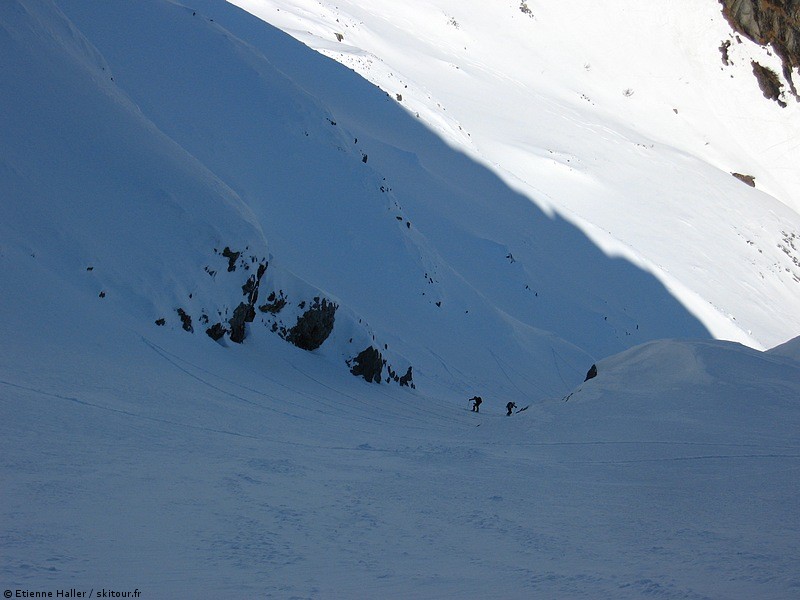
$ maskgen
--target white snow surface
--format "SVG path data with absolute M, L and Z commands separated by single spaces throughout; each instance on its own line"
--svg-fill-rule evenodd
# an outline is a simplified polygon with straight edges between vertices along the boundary
M 716 11 L 690 20 L 676 7 L 663 7 L 664 23 L 650 31 L 653 9 L 619 1 L 622 33 L 633 20 L 652 38 L 681 31 L 689 63 L 666 62 L 667 74 L 647 75 L 644 57 L 600 34 L 614 22 L 601 7 L 581 6 L 588 23 L 554 29 L 545 25 L 564 15 L 554 6 L 465 3 L 253 3 L 245 7 L 369 76 L 388 92 L 227 2 L 8 0 L 0 3 L 0 311 L 4 325 L 0 369 L 0 586 L 17 596 L 58 590 L 140 592 L 140 597 L 399 598 L 793 598 L 799 589 L 800 375 L 798 338 L 762 353 L 797 333 L 797 206 L 789 142 L 770 154 L 777 128 L 791 138 L 798 107 L 770 105 L 735 71 L 739 100 L 714 91 L 718 55 L 702 53 L 695 40 L 714 46 L 722 26 Z M 273 292 L 288 299 L 278 315 L 258 310 L 242 344 L 203 335 L 208 325 L 229 321 L 258 265 L 266 265 L 257 305 Z M 313 353 L 295 348 L 270 330 L 291 324 L 315 296 L 338 304 L 332 337 Z M 372 344 L 400 374 L 413 365 L 415 389 L 354 378 L 345 362 Z M 713 98 L 739 119 L 735 131 L 706 105 Z M 731 169 L 755 174 L 755 191 L 729 176 Z M 473 393 L 485 398 L 479 415 L 468 410 Z M 193 333 L 183 331 L 178 308 L 192 319 Z M 667 116 L 651 119 L 658 93 Z M 509 400 L 527 410 L 505 417 Z M 579 53 L 561 35 L 585 40 Z M 600 375 L 580 383 L 594 361 Z M 640 70 L 614 66 L 639 59 Z

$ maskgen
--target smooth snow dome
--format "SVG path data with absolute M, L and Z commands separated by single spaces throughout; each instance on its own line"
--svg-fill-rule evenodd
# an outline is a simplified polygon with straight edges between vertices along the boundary
M 800 375 L 796 346 L 798 291 L 796 151 L 784 138 L 797 134 L 797 105 L 768 104 L 748 74 L 750 52 L 774 67 L 776 60 L 744 40 L 730 49 L 735 65 L 721 70 L 718 45 L 731 36 L 714 1 L 653 8 L 636 4 L 424 2 L 238 2 L 253 15 L 226 1 L 6 0 L 0 7 L 0 314 L 5 325 L 0 363 L 0 584 L 13 594 L 113 591 L 116 597 L 419 598 L 793 598 L 798 590 Z M 290 345 L 286 331 L 323 300 L 336 306 L 331 335 L 313 352 Z M 381 355 L 379 384 L 351 375 L 355 357 L 368 347 Z M 730 176 L 730 170 L 755 175 L 755 190 Z M 479 414 L 470 409 L 473 395 L 484 397 Z
M 769 350 L 769 353 L 792 358 L 797 361 L 800 361 L 800 337 L 797 337 Z

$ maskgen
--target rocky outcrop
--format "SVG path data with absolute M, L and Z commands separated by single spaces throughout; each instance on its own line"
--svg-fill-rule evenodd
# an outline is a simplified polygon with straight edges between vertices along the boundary
M 738 179 L 751 187 L 755 187 L 755 177 L 751 175 L 747 175 L 735 172 L 732 172 L 732 176 Z
M 415 390 L 415 385 L 412 380 L 413 378 L 412 370 L 412 366 L 409 366 L 405 374 L 406 375 L 401 376 L 396 373 L 390 365 L 386 364 L 385 360 L 382 362 L 386 365 L 389 375 L 389 379 L 387 379 L 387 383 L 391 380 L 395 381 L 401 386 L 408 386 Z
M 257 306 L 258 314 L 254 316 L 258 322 L 283 339 L 306 351 L 315 351 L 325 343 L 341 344 L 338 349 L 344 353 L 346 363 L 352 374 L 372 383 L 395 383 L 402 387 L 415 389 L 412 367 L 402 358 L 389 351 L 389 345 L 376 343 L 376 336 L 365 322 L 346 309 L 340 310 L 339 304 L 318 294 L 308 301 L 309 296 L 319 290 L 301 282 L 269 277 L 264 281 L 266 301 Z M 345 341 L 345 336 L 331 342 L 335 325 L 351 333 L 350 341 Z M 242 309 L 238 321 L 243 329 L 245 314 Z M 397 360 L 402 364 L 402 369 L 395 371 L 391 363 L 397 365 Z M 354 357 L 353 348 L 365 348 Z M 288 282 L 291 293 L 283 291 Z M 391 359 L 387 361 L 387 352 Z
M 255 306 L 258 296 L 259 288 L 261 279 L 266 271 L 267 267 L 265 263 L 259 263 L 258 265 L 256 274 L 250 276 L 242 287 L 243 294 L 247 299 L 248 304 Z
M 227 330 L 221 323 L 217 323 L 206 329 L 206 334 L 210 337 L 215 341 L 219 341 L 227 332 Z
M 228 261 L 227 272 L 235 272 L 238 266 L 245 271 L 251 272 L 254 266 L 257 272 L 248 276 L 240 288 L 245 300 L 240 302 L 227 322 L 227 327 L 223 322 L 219 322 L 206 329 L 206 334 L 217 342 L 228 332 L 231 342 L 242 343 L 247 334 L 246 324 L 254 321 L 256 314 L 255 307 L 258 299 L 261 280 L 267 269 L 267 262 L 255 256 L 247 256 L 244 251 L 233 251 L 229 246 L 225 246 L 220 255 Z M 206 267 L 206 272 L 214 278 L 216 271 Z M 246 246 L 245 251 L 250 249 Z
M 228 259 L 228 272 L 232 272 L 236 270 L 236 262 L 239 258 L 242 252 L 235 252 L 231 250 L 227 245 L 222 252 L 222 256 Z
M 312 351 L 321 346 L 333 330 L 337 305 L 327 300 L 316 297 L 310 308 L 297 318 L 297 323 L 288 332 L 286 340 L 305 350 Z
M 416 387 L 412 380 L 413 377 L 412 372 L 412 368 L 413 367 L 409 366 L 405 375 L 399 377 L 398 381 L 400 386 L 409 386 L 413 389 Z
M 228 322 L 229 326 L 230 340 L 236 343 L 242 343 L 246 336 L 246 324 L 254 321 L 256 315 L 255 306 L 258 296 L 260 281 L 266 270 L 266 263 L 259 263 L 256 274 L 250 276 L 242 286 L 242 291 L 246 301 L 239 304 Z M 214 331 L 213 336 L 211 330 L 206 331 L 212 338 L 219 333 L 219 330 Z
M 751 61 L 753 73 L 765 98 L 776 101 L 781 107 L 786 107 L 786 103 L 781 100 L 781 94 L 783 85 L 778 76 L 772 69 L 766 67 L 755 61 Z
M 719 0 L 723 8 L 723 14 L 734 29 L 760 45 L 770 46 L 783 63 L 783 74 L 791 89 L 792 94 L 799 99 L 793 76 L 793 69 L 800 67 L 800 0 Z
M 191 316 L 186 313 L 182 308 L 178 308 L 177 312 L 181 321 L 183 329 L 188 332 L 193 333 L 193 329 Z
M 275 315 L 279 313 L 287 304 L 288 300 L 282 290 L 278 290 L 277 295 L 274 291 L 270 293 L 265 304 L 258 307 L 261 312 L 268 313 Z
M 315 351 L 332 338 L 337 318 L 351 335 L 346 343 L 344 335 L 338 342 L 342 345 L 330 352 L 344 359 L 351 373 L 369 382 L 394 384 L 414 389 L 412 369 L 404 359 L 389 351 L 389 345 L 376 343 L 376 336 L 364 321 L 345 309 L 341 311 L 338 303 L 322 295 L 318 289 L 282 270 L 268 270 L 268 260 L 253 253 L 248 245 L 243 248 L 230 245 L 214 248 L 215 261 L 205 265 L 204 271 L 211 280 L 211 290 L 219 290 L 220 294 L 211 296 L 206 290 L 187 294 L 192 310 L 177 309 L 185 329 L 192 331 L 193 320 L 213 340 L 225 345 L 227 340 L 239 344 L 258 329 L 272 332 L 299 348 L 308 351 Z M 209 303 L 207 298 L 221 298 L 227 301 Z M 356 356 L 352 356 L 355 348 L 365 348 Z M 403 366 L 396 371 L 392 367 L 399 362 Z
M 252 305 L 244 302 L 241 302 L 234 311 L 233 315 L 229 321 L 230 329 L 230 340 L 236 343 L 242 343 L 246 336 L 246 323 L 254 321 L 255 315 L 255 311 Z
M 347 362 L 351 368 L 350 370 L 353 375 L 362 377 L 368 382 L 381 383 L 382 373 L 385 362 L 379 350 L 372 346 L 369 346 L 358 354 L 355 358 Z
M 400 386 L 405 386 L 415 389 L 415 385 L 412 380 L 412 366 L 408 367 L 405 375 L 399 376 L 387 362 L 378 349 L 373 346 L 369 346 L 362 351 L 355 357 L 347 361 L 351 374 L 364 378 L 367 382 L 382 383 L 384 367 L 388 373 L 386 380 L 386 384 L 392 381 L 398 382 Z

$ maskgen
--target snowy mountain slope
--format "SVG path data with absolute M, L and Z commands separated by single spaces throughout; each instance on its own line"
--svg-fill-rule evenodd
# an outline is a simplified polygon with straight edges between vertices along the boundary
M 4 589 L 46 591 L 61 589 L 140 591 L 143 597 L 188 596 L 200 598 L 253 594 L 263 597 L 574 598 L 792 598 L 796 590 L 798 427 L 799 363 L 722 342 L 654 342 L 600 362 L 598 374 L 568 399 L 539 403 L 507 419 L 502 397 L 488 394 L 479 416 L 451 398 L 411 396 L 397 387 L 366 385 L 317 355 L 292 348 L 276 337 L 251 337 L 252 344 L 225 348 L 162 328 L 153 329 L 103 303 L 99 309 L 85 303 L 81 293 L 67 288 L 53 311 L 41 262 L 30 259 L 6 271 L 30 290 L 32 300 L 21 309 L 2 294 L 0 308 L 32 328 L 0 357 L 0 446 L 3 485 L 0 575 Z
M 608 257 L 566 220 L 547 215 L 506 186 L 489 171 L 448 147 L 419 122 L 353 73 L 303 47 L 231 5 L 217 2 L 195 3 L 191 9 L 170 3 L 118 6 L 105 3 L 62 3 L 61 7 L 109 62 L 119 86 L 161 130 L 171 137 L 235 190 L 257 216 L 274 254 L 273 266 L 289 271 L 366 322 L 381 352 L 395 353 L 398 373 L 413 365 L 416 380 L 454 382 L 466 393 L 489 386 L 517 399 L 563 394 L 580 379 L 594 358 L 618 351 L 639 341 L 674 335 L 705 338 L 707 331 L 657 281 L 625 260 Z M 319 349 L 341 363 L 364 348 L 344 333 L 333 346 Z M 268 269 L 262 294 L 280 290 Z M 272 323 L 261 313 L 253 326 Z M 115 34 L 125 27 L 125 39 Z
M 0 262 L 3 347 L 0 353 L 0 583 L 11 592 L 139 592 L 142 597 L 218 597 L 619 598 L 668 597 L 791 598 L 797 590 L 798 363 L 791 357 L 794 341 L 767 353 L 723 342 L 645 341 L 669 335 L 709 338 L 708 331 L 636 263 L 608 256 L 561 216 L 545 212 L 467 156 L 453 150 L 389 99 L 343 68 L 226 3 L 77 3 L 17 0 L 0 4 Z M 288 293 L 288 305 L 275 315 L 260 310 L 241 345 L 206 337 L 201 316 L 226 320 L 249 293 L 254 269 L 265 263 L 257 306 L 273 291 Z M 270 332 L 272 322 L 289 324 L 317 294 L 339 304 L 332 336 L 313 353 L 296 348 Z M 351 376 L 342 360 L 366 343 L 389 344 L 388 358 L 413 364 L 416 389 L 370 384 Z M 591 361 L 620 349 L 625 352 L 600 361 L 598 377 L 576 387 Z M 470 412 L 466 399 L 475 392 L 485 396 L 480 415 Z M 504 406 L 510 399 L 530 408 L 507 419 Z M 183 331 L 177 307 L 193 318 L 194 335 Z
M 157 317 L 169 317 L 177 323 L 176 309 L 181 307 L 212 315 L 237 305 L 242 295 L 241 286 L 250 275 L 226 272 L 227 259 L 221 256 L 225 244 L 244 250 L 258 262 L 266 262 L 267 244 L 256 218 L 236 194 L 195 159 L 157 129 L 116 86 L 106 63 L 84 38 L 49 2 L 12 3 L 3 3 L 2 75 L 3 79 L 0 151 L 3 197 L 1 226 L 4 270 L 14 263 L 36 261 L 46 268 L 50 299 L 55 308 L 64 287 L 81 289 L 87 304 L 109 303 L 152 324 Z M 23 304 L 30 294 L 11 277 L 3 292 Z M 217 277 L 209 277 L 208 268 L 223 272 Z
M 768 353 L 784 356 L 800 361 L 800 338 L 795 338 L 784 343 L 769 350 Z
M 764 99 L 752 72 L 751 60 L 781 73 L 781 62 L 766 49 L 735 36 L 714 1 L 645 6 L 626 0 L 608 3 L 464 2 L 328 2 L 316 0 L 234 0 L 237 4 L 364 75 L 451 143 L 494 170 L 515 189 L 546 210 L 555 209 L 607 251 L 633 260 L 660 279 L 718 337 L 739 340 L 761 349 L 783 341 L 800 331 L 798 320 L 798 186 L 800 106 L 788 95 L 785 108 Z M 729 175 L 733 172 L 755 176 L 755 190 Z M 727 42 L 725 64 L 720 48 Z

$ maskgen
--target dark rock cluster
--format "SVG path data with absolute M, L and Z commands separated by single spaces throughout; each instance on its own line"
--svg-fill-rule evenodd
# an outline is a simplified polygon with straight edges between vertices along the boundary
M 382 381 L 384 367 L 386 367 L 389 376 L 386 379 L 386 383 L 393 381 L 397 382 L 401 386 L 406 386 L 415 389 L 415 385 L 412 380 L 412 366 L 408 367 L 405 375 L 399 376 L 387 362 L 383 357 L 380 351 L 372 345 L 363 350 L 355 357 L 347 361 L 351 374 L 363 378 L 368 382 L 381 383 Z
M 244 299 L 234 310 L 232 316 L 226 321 L 221 310 L 217 313 L 224 319 L 212 324 L 205 329 L 206 334 L 216 341 L 221 340 L 226 333 L 230 335 L 231 342 L 241 343 L 246 337 L 246 323 L 254 321 L 255 315 L 255 306 L 258 299 L 260 282 L 267 269 L 267 261 L 252 255 L 245 255 L 245 251 L 235 251 L 226 245 L 222 252 L 214 248 L 214 253 L 227 259 L 227 272 L 231 273 L 236 271 L 239 266 L 245 272 L 250 272 L 241 288 Z M 193 332 L 192 318 L 182 307 L 177 309 L 183 329 L 189 332 Z M 207 265 L 204 269 L 211 278 L 216 278 L 218 271 Z M 202 324 L 209 325 L 210 319 L 204 310 L 199 319 Z M 228 312 L 225 308 L 225 317 Z M 193 298 L 191 293 L 188 298 Z M 255 273 L 251 272 L 255 267 Z
M 308 309 L 297 319 L 297 323 L 287 333 L 286 340 L 298 347 L 310 351 L 314 350 L 321 346 L 333 330 L 337 305 L 324 299 L 317 297 Z
M 317 296 L 310 300 L 302 300 L 295 306 L 302 311 L 293 327 L 288 327 L 278 315 L 291 303 L 283 290 L 271 291 L 263 303 L 258 305 L 260 287 L 268 266 L 267 261 L 250 254 L 248 246 L 239 252 L 226 245 L 222 251 L 214 249 L 214 254 L 226 260 L 225 268 L 220 269 L 207 265 L 204 270 L 211 277 L 216 279 L 220 272 L 236 273 L 235 277 L 244 282 L 241 286 L 242 297 L 231 313 L 228 307 L 219 307 L 216 312 L 219 318 L 212 321 L 206 309 L 195 315 L 209 337 L 219 342 L 227 335 L 231 342 L 242 343 L 248 335 L 247 323 L 254 323 L 259 311 L 262 315 L 261 322 L 287 341 L 304 350 L 315 351 L 332 335 L 338 305 L 331 300 Z M 414 388 L 411 365 L 402 376 L 391 367 L 376 347 L 369 346 L 354 357 L 346 361 L 351 373 L 369 382 L 382 383 L 386 369 L 385 381 Z M 183 308 L 176 308 L 182 327 L 186 332 L 194 332 L 192 315 Z M 156 325 L 162 326 L 166 324 L 165 318 L 155 320 Z
M 357 377 L 362 377 L 368 382 L 381 383 L 382 373 L 385 362 L 379 350 L 372 346 L 369 346 L 358 354 L 358 355 L 347 364 L 351 367 L 350 372 Z
M 771 47 L 783 62 L 783 74 L 791 89 L 791 93 L 798 99 L 797 90 L 793 80 L 792 70 L 800 66 L 800 0 L 719 0 L 722 5 L 723 14 L 734 29 L 759 44 Z

